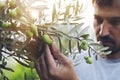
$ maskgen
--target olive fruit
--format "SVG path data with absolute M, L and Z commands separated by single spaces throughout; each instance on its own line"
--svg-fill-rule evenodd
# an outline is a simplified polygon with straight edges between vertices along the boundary
M 8 22 L 3 22 L 2 25 L 3 28 L 8 28 L 10 25 L 10 23 Z
M 17 8 L 16 11 L 18 16 L 22 16 L 22 12 L 20 8 Z
M 21 16 L 19 19 L 24 22 L 27 22 L 27 19 L 25 17 Z
M 87 44 L 86 40 L 82 40 L 82 44 L 85 45 Z
M 88 46 L 86 40 L 82 40 L 81 44 L 81 48 L 84 50 L 87 50 L 88 48 Z
M 93 63 L 91 62 L 93 62 L 91 57 L 88 56 L 84 56 L 84 58 L 86 62 L 86 63 L 91 64 Z
M 90 57 L 88 57 L 88 60 L 87 58 L 86 63 L 91 64 L 92 64 L 92 58 Z
M 16 16 L 17 18 L 17 14 L 16 10 L 13 9 L 9 11 L 9 14 L 10 16 L 15 18 Z
M 52 43 L 52 39 L 48 36 L 50 35 L 44 34 L 42 37 L 43 40 L 46 44 L 51 45 Z
M 38 36 L 37 26 L 35 24 L 31 24 L 31 30 L 35 36 Z
M 88 56 L 84 56 L 84 59 L 87 60 L 88 58 Z
M 11 9 L 15 8 L 17 6 L 16 1 L 17 0 L 10 0 L 9 4 Z
M 26 34 L 29 38 L 32 38 L 33 36 L 33 34 L 29 29 Z
M 83 45 L 82 43 L 81 47 L 83 50 L 87 50 L 88 48 L 88 46 L 87 45 Z

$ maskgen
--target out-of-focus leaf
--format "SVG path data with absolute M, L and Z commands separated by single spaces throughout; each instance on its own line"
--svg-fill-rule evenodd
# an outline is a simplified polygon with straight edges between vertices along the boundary
M 104 57 L 109 54 L 111 54 L 112 51 L 101 51 L 103 52 L 99 52 L 95 53 L 97 54 Z
M 79 6 L 79 10 L 77 10 L 81 13 L 83 8 L 83 4 L 80 4 Z
M 32 61 L 30 63 L 29 61 L 29 66 L 32 70 L 34 67 L 34 62 Z
M 10 79 L 6 76 L 4 76 L 4 80 L 8 80 Z
M 80 26 L 81 28 L 84 23 L 80 23 L 80 24 L 72 28 L 67 34 L 69 34 L 75 32 L 75 31 L 80 29 Z
M 79 9 L 79 0 L 77 0 L 76 2 L 75 13 L 75 17 L 78 13 Z
M 99 50 L 100 51 L 104 51 L 109 49 L 109 47 L 103 47 L 96 49 L 96 51 Z
M 89 34 L 84 34 L 79 37 L 83 37 L 84 39 L 88 39 L 89 38 Z
M 95 54 L 95 59 L 98 60 L 98 56 L 96 55 Z
M 86 17 L 80 16 L 79 17 L 75 17 L 71 20 L 75 21 L 78 21 L 84 19 Z
M 13 72 L 14 72 L 14 70 L 10 68 L 6 67 L 5 66 L 0 64 L 0 68 L 3 69 Z
M 53 27 L 49 28 L 55 31 L 57 30 L 57 29 Z
M 58 37 L 59 45 L 60 50 L 62 53 L 62 43 L 60 37 Z
M 68 6 L 67 5 L 66 10 L 64 14 L 64 20 L 67 19 L 65 18 L 69 16 L 69 12 L 70 6 Z
M 100 48 L 104 47 L 100 44 L 98 43 L 90 43 L 89 45 L 97 49 Z
M 69 46 L 68 44 L 69 48 L 70 54 L 72 52 L 71 47 L 71 40 L 69 40 Z
M 79 22 L 71 22 L 68 24 L 73 25 L 79 24 Z M 63 22 L 59 24 L 63 25 L 67 25 L 67 23 L 65 22 Z
M 77 41 L 77 47 L 80 54 L 81 52 L 81 48 L 80 43 L 81 42 Z
M 24 80 L 27 80 L 27 75 L 25 71 L 24 76 Z
M 14 58 L 18 63 L 28 68 L 30 68 L 29 65 L 26 64 L 15 58 Z
M 80 36 L 84 34 L 88 31 L 89 27 L 89 26 L 85 27 L 78 33 L 78 36 Z
M 4 80 L 5 75 L 1 69 L 0 70 L 0 80 Z
M 0 80 L 4 80 L 4 76 L 6 76 L 4 74 L 0 74 Z
M 52 16 L 52 23 L 54 21 L 56 14 L 56 8 L 54 7 L 56 7 L 54 3 L 53 7 Z
M 75 64 L 73 65 L 76 66 L 80 64 L 80 62 L 79 62 Z
M 71 37 L 67 34 L 61 31 L 56 31 L 56 33 L 66 38 L 67 39 L 71 39 Z
M 109 55 L 107 54 L 111 54 L 112 51 L 105 51 L 104 54 Z
M 59 10 L 61 6 L 61 0 L 59 0 L 58 6 Z
M 91 49 L 89 47 L 88 52 L 89 57 L 91 57 Z

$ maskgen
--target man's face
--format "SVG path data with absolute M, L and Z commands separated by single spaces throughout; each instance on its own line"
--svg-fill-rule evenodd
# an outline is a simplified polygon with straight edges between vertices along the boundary
M 110 48 L 108 49 L 112 51 L 112 54 L 117 53 L 120 51 L 120 1 L 118 0 L 116 3 L 114 2 L 113 6 L 109 7 L 104 7 L 102 8 L 98 7 L 95 3 L 94 8 L 95 8 L 94 21 L 94 26 L 97 39 L 103 46 L 107 46 Z

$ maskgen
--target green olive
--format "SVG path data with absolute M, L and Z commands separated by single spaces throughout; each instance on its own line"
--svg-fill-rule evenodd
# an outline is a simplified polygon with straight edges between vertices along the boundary
M 17 18 L 17 14 L 16 10 L 13 9 L 9 11 L 9 14 L 10 16 L 15 18 L 16 16 Z
M 15 8 L 17 5 L 16 0 L 11 0 L 9 3 L 11 9 Z
M 42 37 L 43 40 L 46 44 L 51 45 L 52 43 L 52 39 L 48 36 L 50 35 L 44 34 Z
M 3 28 L 8 28 L 10 25 L 10 23 L 8 22 L 3 22 L 2 25 Z
M 87 44 L 86 40 L 82 40 L 81 44 L 86 45 Z
M 26 22 L 27 22 L 27 19 L 25 17 L 21 16 L 20 19 L 21 21 Z
M 91 64 L 92 64 L 93 61 L 91 57 L 89 57 L 86 59 L 86 63 Z
M 81 44 L 81 48 L 84 50 L 87 50 L 88 48 L 87 44 Z
M 88 48 L 88 46 L 86 40 L 82 40 L 81 44 L 81 48 L 84 50 L 87 50 Z
M 38 36 L 37 26 L 35 24 L 31 24 L 31 30 L 35 36 Z
M 16 11 L 18 16 L 22 16 L 22 12 L 20 8 L 17 8 Z
M 33 36 L 33 34 L 29 29 L 26 34 L 29 38 L 32 38 Z
M 84 59 L 87 60 L 88 58 L 88 56 L 84 56 Z

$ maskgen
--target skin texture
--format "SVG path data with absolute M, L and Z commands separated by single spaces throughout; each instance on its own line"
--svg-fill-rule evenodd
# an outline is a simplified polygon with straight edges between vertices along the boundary
M 108 46 L 110 48 L 108 49 L 112 51 L 112 53 L 106 57 L 110 59 L 115 59 L 120 58 L 120 36 L 119 38 L 120 32 L 120 9 L 119 11 L 120 7 L 120 0 L 114 0 L 117 2 L 113 2 L 113 3 L 112 7 L 98 7 L 95 3 L 94 5 L 95 9 L 94 18 L 95 16 L 94 21 L 94 27 L 96 34 L 97 40 L 101 42 L 100 43 L 104 46 Z
M 40 77 L 40 80 L 79 80 L 79 79 L 76 73 L 75 72 L 74 67 L 72 63 L 66 56 L 59 52 L 54 44 L 50 45 L 50 46 L 46 44 L 45 44 L 44 48 L 45 50 L 44 54 L 42 54 L 38 61 L 36 63 L 36 68 Z

